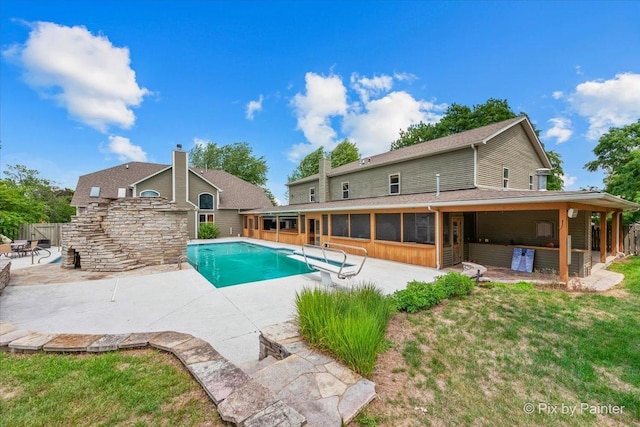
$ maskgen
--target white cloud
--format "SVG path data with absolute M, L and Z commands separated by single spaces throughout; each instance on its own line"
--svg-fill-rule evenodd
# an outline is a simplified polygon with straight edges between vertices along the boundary
M 613 79 L 605 80 L 587 81 L 578 85 L 574 93 L 569 96 L 569 101 L 578 114 L 587 118 L 589 122 L 589 128 L 586 137 L 595 141 L 610 128 L 624 126 L 637 121 L 640 116 L 640 74 L 632 73 L 617 74 Z
M 562 91 L 555 91 L 552 93 L 552 97 L 557 100 L 562 98 L 564 95 Z
M 209 140 L 196 137 L 194 137 L 193 142 L 193 144 L 194 142 L 193 147 L 199 146 L 197 147 L 205 147 L 205 146 L 212 141 L 209 141 Z
M 248 103 L 246 109 L 246 118 L 249 120 L 253 120 L 255 112 L 259 112 L 262 110 L 263 96 L 261 93 L 258 99 L 259 100 L 253 100 Z
M 403 72 L 399 72 L 401 73 L 394 73 L 394 78 L 399 81 L 406 81 L 411 82 L 417 79 L 418 78 L 415 74 Z
M 440 120 L 442 112 L 446 109 L 446 104 L 435 104 L 429 101 L 417 100 L 407 92 L 401 91 L 388 92 L 393 88 L 393 78 L 386 75 L 366 77 L 353 73 L 350 78 L 351 88 L 360 100 L 349 104 L 347 90 L 341 78 L 333 74 L 328 77 L 323 77 L 311 72 L 306 74 L 306 94 L 297 93 L 292 102 L 298 122 L 298 128 L 303 131 L 307 141 L 293 145 L 287 154 L 291 162 L 296 162 L 322 145 L 328 152 L 339 142 L 338 134 L 330 119 L 341 120 L 341 139 L 347 137 L 357 145 L 362 155 L 373 155 L 388 150 L 392 141 L 398 138 L 400 129 L 406 129 L 409 125 L 421 122 L 434 123 Z
M 373 78 L 361 77 L 356 73 L 352 73 L 350 80 L 352 88 L 358 93 L 363 103 L 367 103 L 372 95 L 373 96 L 388 92 L 393 86 L 393 78 L 387 75 L 375 76 Z
M 582 75 L 585 73 L 582 70 L 582 66 L 580 65 L 576 65 L 575 67 L 575 71 L 577 75 Z
M 109 136 L 108 148 L 111 153 L 117 154 L 120 161 L 134 161 L 145 162 L 147 159 L 147 155 L 140 146 L 133 145 L 129 139 L 121 136 Z
M 553 127 L 548 130 L 544 133 L 543 137 L 548 138 L 555 138 L 558 144 L 566 142 L 572 135 L 573 133 L 571 120 L 567 118 L 558 117 L 547 120 L 552 123 Z
M 572 186 L 574 185 L 577 180 L 577 177 L 573 176 L 569 176 L 562 174 L 564 175 L 560 175 L 561 180 L 562 178 L 564 189 L 568 189 Z
M 297 144 L 289 154 L 290 160 L 295 161 L 321 146 L 330 149 L 335 143 L 335 139 L 337 135 L 330 122 L 330 117 L 344 115 L 347 111 L 347 102 L 346 89 L 339 76 L 333 74 L 325 77 L 308 71 L 305 76 L 305 94 L 297 93 L 292 100 L 291 104 L 294 108 L 297 119 L 297 128 L 301 130 L 309 144 Z
M 344 122 L 344 128 L 348 135 L 349 139 L 357 145 L 362 155 L 366 156 L 380 153 L 388 150 L 391 142 L 398 138 L 400 129 L 405 129 L 411 124 L 420 122 L 433 123 L 439 121 L 441 117 L 438 113 L 445 109 L 446 105 L 435 105 L 431 102 L 416 100 L 406 92 L 396 90 L 379 99 L 373 100 L 367 103 L 363 112 L 356 112 L 346 116 Z
M 39 91 L 43 96 L 54 99 L 69 112 L 72 117 L 81 122 L 105 132 L 110 124 L 129 129 L 135 123 L 135 116 L 131 108 L 140 105 L 145 95 L 151 93 L 146 89 L 138 86 L 134 70 L 130 66 L 129 49 L 113 46 L 106 36 L 95 36 L 82 26 L 68 27 L 49 22 L 35 22 L 27 40 L 23 45 L 15 45 L 3 51 L 4 56 L 17 62 L 23 67 L 25 81 L 34 89 Z

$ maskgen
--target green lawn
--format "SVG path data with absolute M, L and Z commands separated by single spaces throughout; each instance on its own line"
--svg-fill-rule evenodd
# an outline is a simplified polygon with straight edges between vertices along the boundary
M 471 296 L 451 300 L 439 307 L 414 314 L 397 314 L 392 321 L 387 338 L 394 342 L 394 348 L 382 355 L 373 377 L 380 398 L 357 420 L 363 425 L 542 425 L 587 426 L 640 424 L 640 258 L 633 257 L 610 268 L 625 274 L 625 285 L 604 295 L 592 293 L 579 294 L 553 290 L 538 290 L 527 284 L 497 286 L 477 289 Z
M 222 425 L 214 406 L 199 385 L 173 356 L 153 350 L 141 351 L 124 351 L 90 355 L 70 355 L 50 354 L 18 355 L 0 353 L 0 426 L 109 426 L 116 425 L 139 426 L 153 425 L 172 426 L 213 426 Z

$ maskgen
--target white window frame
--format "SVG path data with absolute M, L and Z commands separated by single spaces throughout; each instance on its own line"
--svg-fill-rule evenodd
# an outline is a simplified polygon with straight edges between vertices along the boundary
M 90 197 L 93 198 L 99 198 L 100 196 L 100 192 L 101 188 L 98 186 L 92 186 L 90 190 Z
M 126 188 L 118 188 L 118 198 L 125 198 L 127 193 Z
M 389 191 L 389 195 L 396 195 L 401 194 L 401 175 L 398 171 L 398 173 L 393 173 L 388 175 Z M 394 177 L 397 176 L 398 183 L 392 183 L 391 181 L 393 176 Z M 392 192 L 392 186 L 397 186 L 397 192 Z
M 216 206 L 216 197 L 211 193 L 207 192 L 203 192 L 198 195 L 198 209 L 201 210 L 207 210 L 205 211 L 215 210 Z M 200 197 L 204 195 L 208 195 L 211 196 L 212 200 L 212 207 L 211 209 L 207 208 L 201 208 Z
M 509 188 L 509 184 L 510 174 L 509 168 L 503 167 L 502 182 L 502 187 L 503 189 L 507 189 Z
M 152 189 L 148 189 L 141 191 L 139 194 L 140 197 L 159 197 L 160 195 L 161 194 L 157 191 Z M 154 195 L 152 195 L 149 193 L 154 193 Z M 148 194 L 144 194 L 144 193 L 148 193 Z
M 349 186 L 349 182 L 347 181 L 341 183 L 342 193 L 342 199 L 349 199 L 349 195 L 350 191 Z M 345 194 L 346 192 L 346 196 L 345 198 Z M 345 188 L 346 185 L 346 190 Z
M 312 203 L 316 201 L 316 198 L 315 187 L 310 187 L 309 190 L 309 202 Z
M 530 174 L 529 177 L 529 190 L 534 190 L 534 176 Z

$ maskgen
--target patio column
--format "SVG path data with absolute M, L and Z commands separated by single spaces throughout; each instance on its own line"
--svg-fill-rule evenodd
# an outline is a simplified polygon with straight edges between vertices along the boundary
M 439 210 L 436 210 L 435 217 L 436 239 L 435 240 L 436 247 L 436 267 L 439 271 L 442 267 L 443 261 L 443 212 Z
M 619 249 L 619 212 L 615 210 L 612 214 L 612 218 L 611 249 L 611 255 L 616 256 Z
M 600 212 L 600 263 L 606 263 L 607 251 L 607 212 Z
M 569 280 L 568 253 L 569 248 L 568 247 L 568 216 L 566 207 L 559 209 L 559 271 L 560 281 L 567 284 Z
M 619 218 L 618 223 L 619 234 L 618 243 L 618 252 L 623 253 L 624 253 L 624 232 L 623 219 L 622 212 L 620 211 L 618 212 L 617 213 Z

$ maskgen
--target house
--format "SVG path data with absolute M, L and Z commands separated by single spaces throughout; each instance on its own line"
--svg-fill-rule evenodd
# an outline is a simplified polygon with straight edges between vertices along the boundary
M 261 188 L 221 170 L 205 170 L 189 167 L 187 153 L 178 145 L 172 156 L 172 165 L 132 162 L 99 171 L 80 177 L 71 204 L 77 211 L 71 222 L 62 226 L 62 268 L 81 268 L 92 271 L 123 271 L 150 265 L 176 263 L 185 255 L 187 239 L 197 237 L 199 228 L 204 223 L 214 223 L 220 228 L 220 236 L 237 236 L 242 232 L 240 209 L 255 209 L 273 206 Z
M 330 242 L 362 247 L 373 257 L 438 268 L 453 266 L 467 260 L 491 266 L 510 267 L 515 250 L 534 249 L 534 270 L 555 271 L 564 283 L 572 276 L 583 277 L 590 274 L 592 265 L 591 230 L 593 213 L 600 213 L 600 224 L 606 226 L 607 216 L 611 217 L 614 231 L 610 242 L 613 256 L 622 250 L 622 210 L 637 210 L 640 206 L 606 193 L 589 191 L 546 191 L 546 179 L 552 167 L 528 118 L 521 116 L 505 121 L 373 156 L 332 169 L 328 158 L 321 161 L 319 174 L 289 183 L 289 205 L 243 211 L 243 236 L 298 245 Z M 602 239 L 596 261 L 604 262 L 607 255 L 607 239 Z
M 71 203 L 76 209 L 78 215 L 82 214 L 90 203 L 129 198 L 164 197 L 176 206 L 188 211 L 187 220 L 188 234 L 189 238 L 196 238 L 200 224 L 207 223 L 214 223 L 220 228 L 220 236 L 236 236 L 241 233 L 241 221 L 240 210 L 263 208 L 273 206 L 269 199 L 261 188 L 222 170 L 205 170 L 188 166 L 188 155 L 179 144 L 172 154 L 172 165 L 138 162 L 131 162 L 85 175 L 80 177 Z

